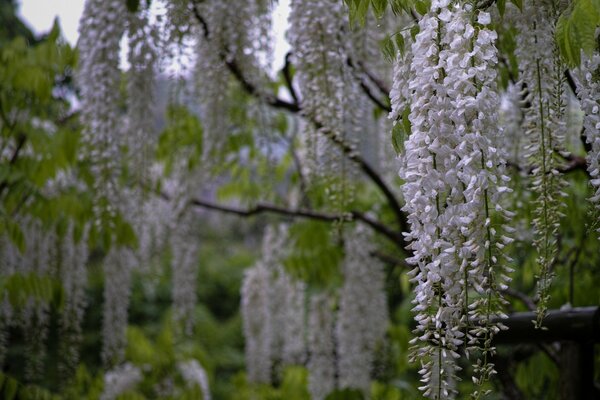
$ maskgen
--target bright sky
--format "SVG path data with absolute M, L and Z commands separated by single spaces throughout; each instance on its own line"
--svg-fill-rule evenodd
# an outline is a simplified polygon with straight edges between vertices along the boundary
M 55 17 L 59 18 L 60 25 L 67 40 L 73 45 L 76 43 L 78 36 L 78 22 L 83 10 L 84 0 L 20 0 L 20 15 L 35 33 L 43 33 L 49 31 L 52 26 Z M 274 14 L 274 33 L 276 37 L 275 60 L 274 69 L 277 71 L 282 67 L 285 55 L 289 48 L 288 44 L 284 37 L 287 24 L 287 17 L 289 13 L 289 0 L 283 0 L 279 2 Z

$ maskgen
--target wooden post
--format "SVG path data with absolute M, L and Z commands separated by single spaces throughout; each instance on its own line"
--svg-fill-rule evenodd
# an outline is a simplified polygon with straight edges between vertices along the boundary
M 558 310 L 550 311 L 544 321 L 544 329 L 536 329 L 533 322 L 537 316 L 532 312 L 515 313 L 502 321 L 509 329 L 501 332 L 496 336 L 494 342 L 498 345 L 506 344 L 539 343 L 560 342 L 559 360 L 560 376 L 560 400 L 600 400 L 600 392 L 594 382 L 594 345 L 600 342 L 600 307 L 586 307 L 567 310 Z

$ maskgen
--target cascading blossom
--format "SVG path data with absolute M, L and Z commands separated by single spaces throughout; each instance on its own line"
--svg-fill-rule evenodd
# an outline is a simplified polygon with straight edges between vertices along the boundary
M 211 395 L 208 377 L 206 371 L 198 361 L 194 359 L 178 363 L 178 368 L 183 378 L 188 386 L 192 386 L 197 385 L 202 390 L 203 400 L 211 400 Z
M 354 128 L 357 124 L 352 122 L 357 112 L 356 107 L 357 84 L 347 66 L 345 50 L 346 44 L 339 35 L 340 30 L 347 25 L 342 3 L 335 1 L 312 1 L 292 0 L 290 8 L 288 39 L 292 48 L 292 60 L 297 70 L 297 80 L 301 98 L 302 113 L 311 121 L 305 128 L 305 144 L 310 183 L 316 185 L 321 184 L 326 187 L 327 197 L 332 207 L 338 211 L 343 210 L 346 203 L 351 200 L 353 191 L 346 178 L 352 176 L 354 166 L 347 163 L 339 148 L 334 142 L 343 142 L 353 147 L 357 141 L 345 129 L 348 125 Z M 339 171 L 339 177 L 324 173 L 327 171 Z M 346 114 L 344 106 L 350 106 Z
M 241 292 L 241 312 L 243 319 L 243 329 L 245 340 L 246 365 L 249 381 L 257 383 L 271 383 L 272 358 L 271 352 L 272 334 L 271 313 L 268 295 L 269 291 L 270 279 L 268 268 L 260 260 L 256 265 L 245 272 Z
M 432 2 L 431 9 L 420 21 L 420 30 L 413 45 L 411 71 L 414 76 L 410 83 L 410 118 L 412 133 L 407 142 L 400 176 L 406 181 L 403 190 L 411 231 L 407 235 L 413 255 L 408 261 L 418 266 L 412 273 L 416 288 L 415 306 L 418 336 L 413 343 L 422 342 L 416 347 L 412 360 L 420 359 L 424 396 L 435 399 L 452 398 L 457 394 L 454 384 L 459 347 L 479 348 L 483 351 L 482 360 L 476 363 L 474 380 L 481 385 L 494 371 L 488 360 L 493 351 L 488 340 L 499 328 L 491 319 L 501 315 L 502 299 L 498 292 L 503 288 L 504 272 L 500 250 L 511 240 L 499 234 L 491 223 L 492 211 L 508 215 L 499 205 L 502 194 L 510 190 L 504 183 L 510 179 L 503 174 L 505 160 L 500 148 L 496 117 L 499 101 L 495 86 L 496 78 L 497 51 L 494 45 L 496 34 L 485 27 L 490 23 L 490 14 L 474 11 L 470 5 L 444 0 Z
M 309 357 L 307 366 L 309 371 L 308 384 L 308 389 L 313 400 L 324 400 L 330 392 L 334 390 L 336 386 L 336 379 L 335 350 L 334 337 L 335 315 L 333 308 L 332 299 L 327 293 L 321 293 L 313 296 L 310 300 L 310 304 L 308 322 L 308 347 Z
M 155 120 L 151 117 L 154 113 L 154 96 L 156 72 L 156 62 L 157 56 L 156 52 L 157 32 L 149 23 L 149 10 L 143 9 L 136 14 L 131 14 L 128 19 L 127 34 L 129 41 L 129 48 L 128 59 L 130 66 L 127 82 L 127 108 L 126 141 L 128 149 L 128 157 L 138 180 L 144 179 L 149 168 L 148 159 L 150 150 L 154 141 Z
M 113 205 L 117 203 L 117 175 L 120 157 L 120 146 L 124 143 L 120 137 L 119 108 L 120 86 L 119 53 L 121 39 L 125 31 L 127 10 L 122 0 L 88 0 L 85 4 L 79 27 L 80 38 L 78 43 L 80 64 L 77 80 L 81 91 L 81 112 L 85 128 L 83 132 L 83 139 L 87 154 L 92 163 L 92 172 L 94 176 L 94 189 L 96 194 L 95 215 L 99 221 L 112 216 L 115 212 Z
M 79 361 L 79 352 L 82 341 L 82 325 L 87 302 L 85 290 L 87 285 L 87 262 L 89 253 L 87 243 L 87 227 L 77 240 L 72 224 L 61 241 L 61 262 L 59 266 L 59 273 L 65 295 L 65 304 L 62 311 L 60 321 L 61 343 L 61 353 L 63 357 L 59 368 L 64 376 L 72 376 L 76 369 Z
M 382 344 L 388 323 L 387 302 L 385 292 L 385 274 L 381 263 L 371 258 L 370 254 L 373 249 L 371 236 L 364 227 L 359 226 L 351 234 L 346 237 L 345 249 L 346 253 L 343 268 L 344 282 L 340 292 L 339 307 L 336 323 L 336 335 L 338 362 L 339 384 L 340 388 L 355 388 L 367 393 L 370 387 L 371 374 L 376 346 Z
M 206 137 L 205 153 L 208 161 L 223 147 L 225 137 L 224 132 L 228 131 L 226 115 L 222 111 L 227 109 L 228 101 L 227 93 L 230 77 L 226 63 L 233 62 L 239 70 L 243 72 L 244 78 L 255 87 L 263 87 L 266 82 L 266 77 L 262 71 L 270 69 L 271 60 L 270 36 L 271 22 L 270 3 L 263 0 L 249 0 L 240 2 L 233 7 L 229 3 L 218 0 L 211 0 L 203 2 L 197 2 L 194 6 L 206 25 L 197 26 L 196 56 L 195 74 L 197 78 L 197 95 L 200 100 Z
M 554 39 L 554 31 L 560 10 L 556 6 L 539 0 L 526 3 L 522 13 L 513 9 L 511 15 L 520 34 L 515 53 L 519 60 L 520 81 L 518 83 L 519 87 L 526 88 L 525 101 L 529 106 L 524 110 L 524 130 L 527 138 L 526 155 L 532 170 L 532 188 L 536 196 L 534 203 L 536 207 L 533 222 L 535 236 L 533 243 L 538 253 L 538 263 L 540 267 L 537 292 L 538 302 L 536 326 L 541 326 L 546 312 L 550 286 L 553 278 L 551 270 L 557 254 L 557 238 L 561 215 L 561 197 L 566 196 L 564 189 L 566 185 L 563 174 L 559 172 L 562 162 L 559 155 L 565 151 L 566 118 L 565 105 L 565 87 L 564 66 L 560 57 L 558 47 Z M 552 55 L 548 56 L 548 49 L 552 49 Z
M 584 58 L 581 66 L 573 72 L 574 77 L 576 81 L 577 89 L 577 94 L 580 99 L 582 109 L 585 113 L 583 124 L 586 141 L 590 145 L 590 149 L 587 155 L 588 171 L 591 177 L 591 184 L 595 190 L 594 195 L 589 200 L 600 210 L 600 80 L 598 80 L 597 75 L 600 68 L 600 55 L 596 53 L 590 58 Z
M 132 251 L 126 248 L 112 247 L 105 258 L 103 267 L 104 273 L 104 296 L 102 330 L 102 359 L 105 366 L 112 366 L 117 365 L 124 360 L 126 341 L 126 334 L 131 287 L 131 275 L 133 267 L 136 263 L 135 256 Z
M 194 325 L 194 311 L 197 301 L 197 297 L 196 293 L 197 285 L 198 245 L 192 231 L 192 224 L 196 221 L 188 210 L 180 220 L 171 236 L 171 247 L 173 255 L 172 264 L 172 296 L 174 312 L 174 317 L 177 322 L 182 323 L 185 333 L 191 336 Z
M 104 376 L 104 388 L 99 400 L 115 400 L 122 394 L 136 387 L 143 377 L 140 368 L 129 363 L 125 363 L 106 372 Z

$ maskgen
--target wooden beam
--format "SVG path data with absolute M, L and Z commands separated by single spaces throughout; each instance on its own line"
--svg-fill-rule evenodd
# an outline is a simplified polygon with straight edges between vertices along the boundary
M 535 329 L 533 322 L 537 315 L 533 312 L 525 312 L 513 313 L 501 322 L 510 329 L 498 333 L 494 340 L 495 344 L 537 343 L 546 342 L 573 341 L 583 343 L 600 343 L 600 307 L 585 307 L 566 310 L 555 310 L 549 311 L 543 322 L 543 329 Z

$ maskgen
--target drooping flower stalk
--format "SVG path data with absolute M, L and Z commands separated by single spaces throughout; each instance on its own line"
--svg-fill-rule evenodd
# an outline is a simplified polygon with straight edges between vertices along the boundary
M 125 363 L 108 371 L 104 375 L 104 386 L 103 391 L 100 397 L 100 400 L 115 400 L 122 394 L 133 389 L 141 382 L 143 377 L 140 368 L 129 363 Z
M 25 357 L 25 377 L 30 382 L 39 381 L 43 376 L 47 350 L 46 343 L 50 321 L 50 304 L 38 298 L 29 297 L 17 316 L 26 342 Z M 56 266 L 57 257 L 56 250 L 57 236 L 53 230 L 47 230 L 39 221 L 27 219 L 23 221 L 23 228 L 24 234 L 28 239 L 24 253 L 17 250 L 18 267 L 15 272 L 25 274 L 34 274 L 39 277 L 51 278 L 56 272 Z
M 233 7 L 228 3 L 217 0 L 197 2 L 194 6 L 203 19 L 203 24 L 197 28 L 196 62 L 197 94 L 201 104 L 205 136 L 205 154 L 211 158 L 217 157 L 224 143 L 225 133 L 228 129 L 226 114 L 228 107 L 228 96 L 230 76 L 227 63 L 235 64 L 236 68 L 243 73 L 244 80 L 261 90 L 267 81 L 263 70 L 268 70 L 271 62 L 270 34 L 271 24 L 271 3 L 263 0 L 250 0 L 242 2 Z M 259 92 L 259 96 L 264 94 Z
M 418 267 L 412 272 L 416 286 L 415 310 L 418 324 L 414 343 L 420 342 L 411 358 L 421 360 L 424 396 L 435 399 L 454 398 L 456 390 L 454 385 L 459 346 L 467 346 L 467 350 L 481 350 L 482 358 L 475 363 L 475 382 L 482 385 L 494 371 L 488 361 L 494 350 L 491 346 L 491 338 L 500 328 L 491 320 L 501 315 L 502 297 L 499 293 L 503 286 L 504 265 L 500 251 L 510 239 L 502 236 L 492 224 L 492 212 L 501 216 L 508 214 L 498 205 L 502 194 L 510 190 L 504 184 L 509 179 L 503 172 L 505 161 L 500 148 L 496 117 L 499 101 L 496 91 L 496 75 L 497 51 L 494 45 L 496 34 L 485 27 L 491 22 L 489 14 L 475 11 L 469 3 L 444 1 L 432 1 L 431 11 L 420 20 L 420 31 L 413 45 L 410 115 L 412 133 L 407 142 L 401 176 L 406 182 L 403 188 L 411 231 L 408 235 L 413 256 L 408 260 Z
M 583 123 L 584 133 L 586 137 L 586 141 L 590 147 L 587 154 L 588 170 L 591 177 L 591 184 L 595 191 L 590 200 L 594 205 L 597 210 L 600 210 L 600 79 L 598 79 L 598 72 L 600 69 L 600 55 L 596 53 L 590 58 L 585 58 L 579 68 L 574 71 L 574 77 L 576 81 L 577 89 L 577 94 L 580 100 L 581 107 L 585 114 Z M 600 232 L 600 228 L 596 224 L 597 231 Z
M 310 303 L 308 325 L 308 347 L 309 357 L 307 366 L 309 371 L 308 386 L 309 391 L 313 400 L 324 400 L 328 394 L 336 388 L 335 346 L 334 342 L 335 316 L 332 299 L 327 293 L 322 293 L 311 296 Z
M 82 340 L 82 325 L 87 301 L 86 297 L 88 249 L 87 244 L 87 229 L 79 239 L 76 239 L 72 224 L 61 241 L 61 246 L 59 271 L 63 289 L 65 294 L 65 304 L 61 314 L 60 322 L 61 342 L 61 362 L 59 366 L 59 370 L 66 380 L 73 375 L 79 362 L 79 353 Z
M 137 14 L 128 15 L 127 35 L 129 42 L 128 60 L 131 67 L 127 73 L 127 140 L 128 156 L 130 167 L 136 180 L 140 183 L 144 183 L 149 167 L 149 152 L 154 142 L 155 120 L 151 117 L 154 113 L 154 96 L 157 58 L 156 49 L 158 39 L 156 38 L 157 32 L 149 22 L 149 10 L 143 7 L 143 1 Z
M 293 63 L 297 70 L 297 80 L 300 91 L 302 111 L 309 121 L 305 128 L 307 153 L 310 183 L 315 187 L 324 186 L 329 204 L 335 211 L 342 211 L 352 197 L 352 189 L 348 183 L 347 176 L 351 176 L 354 166 L 347 162 L 335 141 L 344 142 L 351 146 L 355 146 L 355 141 L 345 129 L 345 122 L 352 120 L 352 112 L 357 110 L 353 107 L 345 113 L 345 105 L 355 105 L 357 88 L 346 63 L 347 56 L 344 51 L 346 44 L 341 33 L 347 23 L 341 2 L 325 0 L 307 2 L 299 0 L 293 0 L 291 6 L 288 36 L 293 52 Z
M 271 346 L 272 326 L 269 299 L 269 271 L 264 263 L 259 261 L 256 265 L 245 272 L 241 293 L 241 311 L 243 319 L 243 329 L 245 340 L 246 367 L 249 382 L 257 383 L 270 383 L 272 369 Z
M 83 132 L 84 147 L 92 164 L 91 168 L 94 178 L 94 189 L 96 198 L 94 208 L 98 224 L 111 219 L 115 212 L 114 206 L 117 202 L 117 183 L 120 159 L 120 146 L 124 143 L 120 136 L 122 131 L 119 117 L 120 77 L 119 62 L 120 44 L 125 28 L 127 11 L 124 2 L 117 0 L 88 0 L 85 4 L 79 27 L 80 38 L 79 42 L 80 66 L 77 78 L 81 93 L 81 112 L 85 128 Z
M 565 196 L 564 189 L 566 185 L 564 178 L 559 171 L 561 164 L 560 154 L 565 151 L 565 135 L 566 131 L 565 116 L 564 67 L 559 54 L 558 47 L 554 40 L 554 28 L 560 11 L 550 2 L 534 1 L 526 4 L 522 13 L 516 12 L 515 24 L 519 29 L 520 35 L 515 52 L 519 60 L 520 79 L 519 86 L 527 88 L 528 92 L 525 99 L 529 105 L 525 110 L 524 126 L 527 139 L 526 155 L 532 169 L 532 188 L 536 196 L 533 222 L 535 233 L 533 244 L 538 254 L 539 273 L 537 295 L 538 301 L 536 327 L 541 327 L 546 313 L 550 286 L 553 279 L 552 269 L 557 255 L 557 236 L 561 215 L 561 197 Z M 548 49 L 552 49 L 552 56 L 548 56 Z
M 346 253 L 343 268 L 344 282 L 340 292 L 339 307 L 336 325 L 336 335 L 338 362 L 339 380 L 339 388 L 353 388 L 368 393 L 371 381 L 371 375 L 376 347 L 381 344 L 384 338 L 388 322 L 387 303 L 385 292 L 385 275 L 382 264 L 371 257 L 372 245 L 372 237 L 363 226 L 359 226 L 351 234 L 346 236 L 345 249 Z
M 192 225 L 195 221 L 189 210 L 179 220 L 171 236 L 172 262 L 172 296 L 175 321 L 182 324 L 186 334 L 191 335 L 194 325 L 194 311 L 197 301 L 197 278 L 198 252 L 199 248 L 193 233 Z
M 132 251 L 126 248 L 119 248 L 113 246 L 105 258 L 103 267 L 104 273 L 104 296 L 102 330 L 102 359 L 105 366 L 109 367 L 117 365 L 124 360 L 125 348 L 127 341 L 126 333 L 131 286 L 131 274 L 136 261 L 135 256 Z
M 188 361 L 182 362 L 178 364 L 178 368 L 185 381 L 188 386 L 199 386 L 202 392 L 203 400 L 211 400 L 211 395 L 208 377 L 206 371 L 198 361 L 194 359 Z

